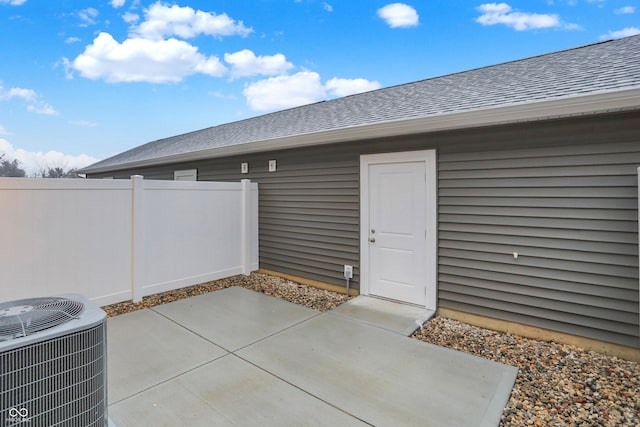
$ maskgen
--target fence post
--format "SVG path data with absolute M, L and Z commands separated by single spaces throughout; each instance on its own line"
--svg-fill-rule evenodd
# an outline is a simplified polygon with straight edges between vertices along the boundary
M 143 176 L 139 175 L 131 175 L 132 193 L 132 225 L 131 260 L 132 269 L 131 292 L 131 296 L 134 303 L 142 301 L 143 295 L 143 289 L 145 281 L 144 248 L 144 224 L 143 220 L 144 210 L 144 187 Z
M 250 273 L 251 224 L 251 182 L 249 179 L 241 179 L 241 230 L 240 234 L 241 242 L 241 254 L 242 274 L 247 275 L 251 274 Z

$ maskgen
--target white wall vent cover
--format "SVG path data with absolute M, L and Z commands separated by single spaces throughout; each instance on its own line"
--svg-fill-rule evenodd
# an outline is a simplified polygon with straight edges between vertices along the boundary
M 106 313 L 81 295 L 63 295 L 58 297 L 34 298 L 0 303 L 0 426 L 28 425 L 33 426 L 88 426 L 103 427 L 107 424 Z

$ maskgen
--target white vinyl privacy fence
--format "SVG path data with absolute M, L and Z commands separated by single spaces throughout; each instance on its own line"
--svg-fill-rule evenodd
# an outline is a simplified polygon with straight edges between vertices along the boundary
M 143 296 L 239 274 L 246 274 L 258 268 L 258 186 L 245 180 L 239 183 L 227 183 L 145 180 L 137 175 L 128 180 L 99 180 L 0 178 L 0 302 L 17 299 L 66 293 L 80 293 L 102 305 L 128 300 L 140 301 Z

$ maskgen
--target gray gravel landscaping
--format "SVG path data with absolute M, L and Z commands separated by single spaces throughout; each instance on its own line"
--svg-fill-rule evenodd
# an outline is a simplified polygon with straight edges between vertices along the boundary
M 414 337 L 423 341 L 469 353 L 502 363 L 518 367 L 519 372 L 508 403 L 503 413 L 501 426 L 640 426 L 640 364 L 567 345 L 540 341 L 484 329 L 442 317 L 436 317 L 425 324 L 424 328 L 415 333 Z
M 518 367 L 519 374 L 502 417 L 500 426 L 640 426 L 640 364 L 567 345 L 545 342 L 493 331 L 437 316 L 426 324 L 413 335 L 415 339 L 469 353 L 492 360 Z M 324 312 L 335 307 L 348 299 L 343 295 L 318 289 L 268 275 L 252 273 L 251 276 L 237 276 L 146 297 L 138 304 L 127 302 L 104 307 L 109 317 L 233 286 L 240 286 Z

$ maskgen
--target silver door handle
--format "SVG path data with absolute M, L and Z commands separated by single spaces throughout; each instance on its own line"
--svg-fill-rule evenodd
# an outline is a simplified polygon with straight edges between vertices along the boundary
M 376 242 L 375 241 L 375 238 L 371 238 L 368 240 L 372 243 Z

